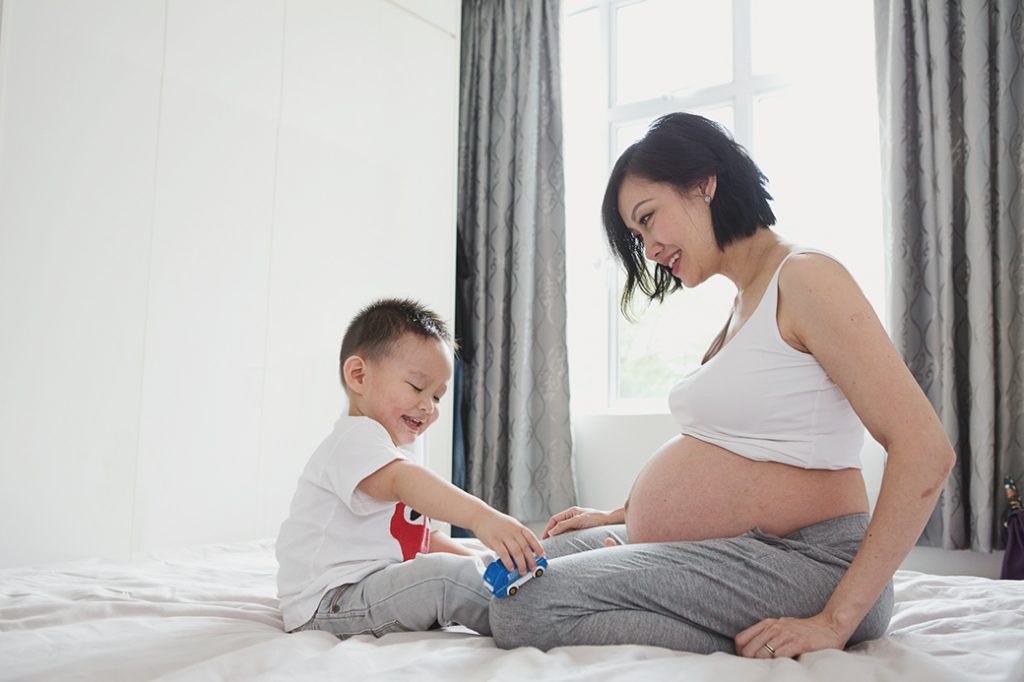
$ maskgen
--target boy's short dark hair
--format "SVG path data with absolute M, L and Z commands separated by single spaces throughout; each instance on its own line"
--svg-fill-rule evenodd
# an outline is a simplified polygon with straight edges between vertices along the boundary
M 379 299 L 364 307 L 350 322 L 343 338 L 340 352 L 339 369 L 344 386 L 343 365 L 347 358 L 357 354 L 367 359 L 376 360 L 388 355 L 402 336 L 410 333 L 426 338 L 434 338 L 446 343 L 454 352 L 456 345 L 444 321 L 433 311 L 413 299 Z

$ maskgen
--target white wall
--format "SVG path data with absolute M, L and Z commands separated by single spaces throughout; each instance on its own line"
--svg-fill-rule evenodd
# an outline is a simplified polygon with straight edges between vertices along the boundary
M 592 414 L 574 417 L 574 435 L 577 459 L 577 471 L 581 506 L 608 509 L 620 507 L 624 502 L 634 479 L 650 454 L 679 431 L 671 415 Z M 999 578 L 1003 551 L 988 554 L 969 551 L 954 551 L 925 547 L 914 547 L 900 568 L 943 575 L 963 574 Z M 866 435 L 862 453 L 863 471 L 871 508 L 875 505 L 883 473 L 885 452 L 870 436 Z
M 453 318 L 457 87 L 459 1 L 202 0 L 3 0 L 0 34 L 0 567 L 92 555 L 116 557 L 171 545 L 272 536 L 285 512 L 297 474 L 341 406 L 334 356 L 346 321 L 361 304 L 378 295 L 415 295 Z M 598 507 L 619 506 L 647 455 L 675 432 L 668 415 L 586 415 L 575 420 L 581 504 Z M 997 576 L 1001 556 L 916 548 L 903 566 L 916 570 Z M 442 475 L 450 474 L 450 396 L 428 438 L 429 464 Z M 882 453 L 869 438 L 863 458 L 872 504 L 880 481 Z
M 344 325 L 360 306 L 381 295 L 415 295 L 450 320 L 454 310 L 454 251 L 459 11 L 458 0 L 334 2 L 330 0 L 92 0 L 4 0 L 0 28 L 0 433 L 0 567 L 98 554 L 115 558 L 173 545 L 273 536 L 285 513 L 298 472 L 341 408 L 335 357 Z M 450 472 L 451 400 L 428 436 L 429 464 L 444 476 Z

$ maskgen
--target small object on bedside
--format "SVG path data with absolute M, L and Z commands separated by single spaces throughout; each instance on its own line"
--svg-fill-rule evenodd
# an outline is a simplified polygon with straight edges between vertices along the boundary
M 1016 482 L 1012 476 L 1007 476 L 1004 480 L 1004 487 L 1009 500 L 1009 506 L 1004 524 L 1007 529 L 1006 549 L 1003 560 L 1000 577 L 1005 580 L 1024 580 L 1024 513 L 1022 513 L 1022 504 Z
M 524 575 L 520 575 L 517 567 L 510 571 L 503 565 L 500 559 L 494 560 L 485 571 L 483 578 L 496 598 L 515 595 L 521 585 L 535 577 L 539 577 L 547 570 L 548 563 L 546 558 L 537 556 L 536 561 L 536 567 L 533 571 L 529 571 Z
M 1015 480 L 1013 476 L 1006 476 L 1004 480 L 1004 487 L 1006 494 L 1009 499 L 1009 512 L 1008 516 L 1011 516 L 1022 511 L 1022 503 L 1018 489 Z

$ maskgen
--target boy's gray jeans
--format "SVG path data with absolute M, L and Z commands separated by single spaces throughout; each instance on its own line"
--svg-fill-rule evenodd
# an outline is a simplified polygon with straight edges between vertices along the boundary
M 319 630 L 330 632 L 341 638 L 364 634 L 380 637 L 391 632 L 423 631 L 456 623 L 489 636 L 488 607 L 492 597 L 482 578 L 484 566 L 480 558 L 443 553 L 418 555 L 412 560 L 394 564 L 371 574 L 359 582 L 334 588 L 326 592 L 312 618 L 306 623 L 292 631 Z
M 550 566 L 542 577 L 525 583 L 516 595 L 492 601 L 490 612 L 492 634 L 499 648 L 533 646 L 544 650 L 565 645 L 641 644 L 699 653 L 735 652 L 733 637 L 741 631 L 765 618 L 813 616 L 821 611 L 858 550 L 868 522 L 867 513 L 836 518 L 803 528 L 782 539 L 755 529 L 738 537 L 694 542 L 623 545 L 604 549 L 604 540 L 610 536 L 625 541 L 625 526 L 604 526 L 557 536 L 543 542 Z M 894 603 L 891 580 L 848 644 L 882 636 L 887 628 Z

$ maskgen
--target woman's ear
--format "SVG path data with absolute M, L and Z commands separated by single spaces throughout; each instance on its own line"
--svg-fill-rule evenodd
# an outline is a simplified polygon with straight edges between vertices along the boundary
M 717 175 L 711 175 L 701 185 L 703 195 L 710 197 L 713 201 L 717 187 Z
M 364 359 L 357 355 L 352 355 L 345 360 L 342 366 L 342 374 L 344 378 L 345 384 L 349 391 L 357 395 L 362 395 L 365 378 L 366 367 L 366 363 Z

